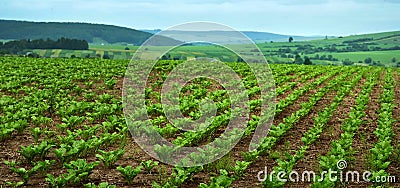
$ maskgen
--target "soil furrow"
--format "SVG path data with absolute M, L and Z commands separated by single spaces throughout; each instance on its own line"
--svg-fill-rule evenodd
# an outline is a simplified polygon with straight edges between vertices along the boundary
M 393 116 L 393 117 L 395 121 L 392 126 L 392 130 L 394 134 L 394 136 L 392 139 L 393 153 L 390 159 L 391 164 L 389 166 L 387 170 L 388 173 L 396 177 L 396 182 L 400 183 L 400 73 L 397 71 L 393 71 L 393 77 L 395 85 L 394 89 L 395 93 L 394 103 Z
M 354 154 L 354 161 L 347 161 L 348 165 L 346 169 L 354 171 L 363 172 L 367 170 L 370 170 L 368 166 L 368 152 L 371 147 L 377 142 L 377 138 L 374 133 L 377 127 L 377 121 L 379 117 L 380 101 L 380 96 L 382 92 L 382 87 L 384 83 L 384 78 L 385 74 L 381 71 L 381 75 L 377 77 L 377 83 L 371 92 L 369 101 L 367 109 L 365 111 L 366 114 L 363 119 L 364 123 L 360 125 L 353 138 L 353 142 L 352 146 Z M 364 187 L 371 184 L 367 184 L 364 182 L 352 182 L 348 184 L 347 183 L 346 187 L 350 186 L 355 187 Z M 343 186 L 342 184 L 337 186 Z
M 316 173 L 320 172 L 319 171 L 319 157 L 327 154 L 331 148 L 332 141 L 340 139 L 340 134 L 344 132 L 340 128 L 346 118 L 348 118 L 350 110 L 355 104 L 357 96 L 362 90 L 366 80 L 365 78 L 361 79 L 349 94 L 341 103 L 335 111 L 329 122 L 328 122 L 320 136 L 309 148 L 305 154 L 304 158 L 297 163 L 293 170 L 300 173 L 312 170 Z M 294 182 L 286 185 L 286 187 L 291 187 L 304 186 L 309 187 L 311 183 L 309 182 Z

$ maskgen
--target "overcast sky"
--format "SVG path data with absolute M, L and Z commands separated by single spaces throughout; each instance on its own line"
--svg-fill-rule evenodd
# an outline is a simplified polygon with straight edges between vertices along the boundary
M 385 31 L 400 30 L 400 0 L 263 0 L 188 0 L 184 1 L 174 0 L 119 0 L 87 0 L 83 1 L 75 0 L 1 0 L 0 5 L 0 19 L 10 19 L 34 21 L 48 21 L 81 22 L 110 24 L 138 29 L 164 29 L 177 24 L 193 21 L 210 21 L 225 24 L 239 30 L 250 31 L 261 31 L 292 35 L 347 35 Z

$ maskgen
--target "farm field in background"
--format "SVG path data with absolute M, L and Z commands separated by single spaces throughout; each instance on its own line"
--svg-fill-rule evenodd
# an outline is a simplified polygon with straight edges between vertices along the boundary
M 283 63 L 290 64 L 301 64 L 305 61 L 296 62 L 296 55 L 300 55 L 301 59 L 310 58 L 314 65 L 354 65 L 371 66 L 369 65 L 392 67 L 400 66 L 400 31 L 388 32 L 360 35 L 332 38 L 304 41 L 284 42 L 256 43 L 270 64 L 279 64 Z M 48 49 L 40 49 L 30 50 L 42 57 L 56 57 L 68 58 L 72 57 L 83 58 L 115 59 L 124 60 L 130 60 L 136 51 L 138 47 L 126 43 L 104 44 L 93 43 L 89 45 L 89 50 L 70 50 Z M 182 60 L 193 59 L 199 57 L 212 57 L 224 62 L 236 62 L 238 57 L 228 50 L 216 45 L 209 45 L 202 44 L 198 45 L 190 45 L 180 46 L 176 48 L 173 46 L 169 47 L 161 46 L 155 48 L 172 48 L 175 50 L 165 55 L 169 55 L 169 59 L 178 60 Z M 256 54 L 258 50 L 250 45 L 244 44 L 227 44 L 226 47 L 232 49 L 238 49 L 239 55 L 243 55 Z M 369 63 L 366 59 L 370 59 Z
M 134 141 L 125 122 L 122 100 L 123 79 L 129 60 L 85 59 L 0 57 L 0 173 L 0 187 L 22 186 L 27 187 L 150 187 L 308 187 L 387 186 L 397 186 L 400 180 L 400 69 L 371 66 L 312 66 L 289 64 L 270 64 L 276 84 L 276 114 L 270 131 L 256 151 L 248 152 L 252 135 L 260 118 L 261 96 L 255 78 L 245 63 L 227 63 L 241 78 L 249 96 L 250 120 L 246 127 L 246 131 L 239 143 L 224 157 L 212 163 L 202 166 L 186 168 L 175 167 L 158 162 L 145 153 Z M 205 97 L 213 100 L 218 108 L 215 122 L 204 131 L 193 134 L 185 133 L 166 120 L 161 103 L 160 91 L 164 80 L 170 71 L 182 61 L 165 60 L 158 63 L 150 75 L 146 90 L 146 101 L 147 111 L 156 130 L 166 138 L 181 146 L 196 146 L 211 142 L 223 132 L 231 116 L 229 97 L 220 85 L 208 79 L 196 79 L 184 86 L 180 96 L 181 110 L 185 117 L 196 119 L 200 114 L 198 107 Z M 279 182 L 276 174 L 261 183 L 256 174 L 267 169 L 289 173 L 294 170 L 300 172 L 305 170 L 319 172 L 330 169 L 338 170 L 336 163 L 344 159 L 348 163 L 344 171 L 372 172 L 372 177 L 383 176 L 396 177 L 397 183 L 364 182 L 358 183 L 332 182 L 326 175 L 318 176 L 321 182 Z M 59 51 L 37 50 L 43 54 L 69 57 L 77 52 L 71 51 Z M 111 51 L 100 52 L 96 50 L 79 53 L 110 55 Z M 117 49 L 112 55 L 131 53 L 135 50 Z M 391 51 L 390 55 L 378 56 L 384 59 L 390 58 L 399 51 Z M 363 56 L 362 52 L 353 52 L 354 56 Z M 207 47 L 195 46 L 196 50 L 203 48 L 205 52 Z M 356 58 L 349 54 L 342 58 Z
M 125 60 L 131 59 L 136 50 L 137 46 L 124 46 L 129 48 L 129 50 L 125 50 L 122 46 L 97 46 L 88 50 L 54 50 L 50 49 L 34 50 L 33 51 L 43 57 L 60 58 L 68 58 L 73 57 L 84 58 L 89 57 L 102 59 L 106 57 L 110 59 Z M 348 59 L 358 65 L 363 65 L 367 66 L 369 65 L 364 63 L 365 59 L 370 58 L 374 61 L 381 63 L 386 66 L 394 67 L 399 59 L 400 61 L 400 50 L 391 50 L 389 51 L 377 51 L 355 52 L 323 52 L 317 53 L 319 57 L 323 55 L 327 56 L 331 55 L 333 58 L 337 58 L 337 61 L 325 60 L 312 60 L 313 64 L 320 65 L 342 65 L 344 60 Z M 224 50 L 219 51 L 215 51 L 214 47 L 208 46 L 188 46 L 176 51 L 170 55 L 179 58 L 184 57 L 189 59 L 201 56 L 209 56 L 217 58 L 223 61 L 229 60 L 233 61 L 237 60 L 231 54 Z M 272 48 L 261 48 L 267 59 L 271 63 L 292 63 L 295 58 L 284 58 L 277 56 L 271 55 L 263 50 L 269 51 Z M 315 57 L 316 54 L 308 54 L 304 55 L 310 57 Z M 252 53 L 250 48 L 249 51 L 243 51 L 240 53 Z M 392 62 L 393 58 L 395 58 L 396 62 Z M 276 48 L 271 50 L 277 50 Z

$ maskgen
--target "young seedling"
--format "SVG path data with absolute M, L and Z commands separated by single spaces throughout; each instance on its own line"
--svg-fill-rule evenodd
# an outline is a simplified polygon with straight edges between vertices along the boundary
M 42 159 L 48 154 L 50 149 L 56 145 L 54 145 L 50 143 L 54 141 L 52 140 L 48 141 L 50 142 L 46 141 L 41 142 L 41 144 L 37 146 L 37 151 L 40 159 Z
M 65 130 L 68 126 L 66 123 L 60 123 L 62 124 L 56 124 L 56 126 L 60 129 L 63 134 Z
M 175 150 L 176 149 L 170 146 L 166 145 L 164 145 L 162 146 L 157 144 L 156 146 L 155 144 L 155 151 L 160 158 L 161 159 L 165 161 L 171 161 L 171 156 L 172 154 Z
M 41 167 L 38 169 L 40 173 L 41 174 L 43 175 L 48 169 L 49 171 L 50 166 L 55 163 L 55 160 L 50 160 L 52 161 L 46 160 L 42 161 L 37 162 L 35 166 Z
M 13 127 L 16 131 L 17 130 L 18 133 L 22 133 L 25 129 L 27 126 L 27 121 L 25 120 L 19 120 L 15 122 L 14 123 Z
M 20 187 L 25 184 L 24 183 L 24 182 L 21 181 L 17 182 L 7 181 L 6 184 L 11 187 L 16 188 L 16 187 Z
M 64 163 L 64 167 L 68 169 L 68 174 L 67 176 L 69 181 L 73 183 L 75 183 L 79 182 L 84 179 L 87 179 L 93 169 L 98 166 L 100 162 L 98 161 L 91 163 L 87 163 L 85 159 L 79 159 L 75 161 L 71 161 L 70 163 Z
M 43 168 L 44 167 L 40 164 L 35 165 L 32 169 L 28 170 L 24 169 L 26 168 L 21 168 L 11 167 L 11 170 L 16 173 L 23 179 L 23 183 L 26 184 L 27 184 L 31 176 L 35 174 L 35 173 Z
M 97 186 L 93 183 L 84 184 L 84 187 L 87 188 L 116 188 L 116 186 L 114 185 L 109 185 L 108 182 L 103 182 L 101 183 Z
M 85 117 L 75 116 L 70 116 L 72 117 L 67 118 L 69 119 L 65 118 L 62 119 L 63 123 L 67 124 L 67 127 L 72 130 L 73 129 L 78 125 L 84 121 L 85 119 Z
M 46 128 L 42 130 L 38 127 L 34 127 L 36 128 L 31 128 L 31 133 L 35 141 L 35 142 L 39 142 L 38 141 L 40 137 L 43 133 L 47 132 L 47 128 Z
M 51 188 L 52 187 L 56 188 L 61 187 L 66 187 L 67 183 L 68 183 L 69 179 L 68 177 L 63 177 L 65 176 L 61 175 L 58 177 L 57 178 L 55 177 L 51 174 L 47 174 L 47 178 L 44 179 L 48 182 L 49 182 Z
M 102 154 L 96 154 L 96 157 L 100 159 L 103 163 L 106 168 L 108 168 L 115 164 L 115 162 L 126 152 L 122 149 L 119 149 L 114 151 L 106 152 L 102 150 L 97 150 Z
M 24 157 L 25 157 L 26 161 L 30 163 L 32 162 L 34 157 L 38 155 L 37 150 L 38 149 L 34 146 L 31 145 L 27 146 L 21 146 L 21 150 L 17 151 Z
M 210 185 L 209 185 L 202 183 L 199 186 L 199 188 L 221 188 L 230 187 L 231 183 L 233 182 L 234 178 L 230 178 L 228 175 L 228 172 L 225 170 L 221 169 L 220 172 L 220 176 L 216 177 L 218 178 L 212 177 L 210 179 Z
M 28 182 L 30 178 L 32 174 L 33 176 L 33 171 L 31 172 L 27 170 L 24 168 L 12 168 L 11 170 L 19 175 L 23 180 L 23 181 L 25 184 L 28 183 Z
M 203 169 L 203 167 L 201 166 L 197 166 L 193 167 L 186 168 L 180 167 L 175 167 L 171 176 L 168 183 L 174 186 L 181 186 L 182 184 L 183 183 L 190 178 L 193 173 L 196 173 Z
M 5 161 L 3 161 L 4 163 L 5 164 L 10 167 L 15 167 L 17 164 L 14 160 L 10 162 L 10 161 L 3 160 Z
M 235 176 L 240 177 L 238 176 L 242 176 L 244 172 L 251 163 L 252 162 L 240 161 L 236 161 L 236 165 L 234 166 L 234 170 Z
M 108 89 L 111 89 L 109 90 L 113 89 L 114 85 L 116 84 L 118 80 L 112 79 L 108 79 L 110 80 L 105 80 L 104 82 Z
M 160 163 L 158 161 L 154 161 L 154 162 L 151 160 L 147 160 L 149 161 L 142 161 L 141 164 L 143 166 L 147 173 L 150 173 L 151 169 L 152 169 Z
M 10 136 L 14 131 L 15 129 L 11 127 L 12 128 L 9 128 L 5 127 L 7 128 L 2 128 L 0 131 L 0 141 L 6 140 L 5 139 L 10 137 Z
M 92 81 L 87 81 L 89 82 L 85 82 L 86 87 L 87 89 L 91 89 L 94 84 L 94 82 Z
M 35 146 L 33 145 L 25 146 L 21 146 L 21 150 L 19 150 L 19 153 L 23 156 L 24 156 L 26 160 L 30 163 L 32 163 L 33 159 L 37 156 L 42 159 L 43 158 L 46 156 L 49 151 L 54 145 L 48 143 L 48 141 L 44 141 L 40 144 Z
M 131 185 L 134 179 L 140 172 L 143 167 L 143 166 L 140 165 L 135 168 L 134 168 L 131 166 L 126 166 L 124 169 L 122 166 L 118 166 L 117 169 L 123 176 L 129 185 Z

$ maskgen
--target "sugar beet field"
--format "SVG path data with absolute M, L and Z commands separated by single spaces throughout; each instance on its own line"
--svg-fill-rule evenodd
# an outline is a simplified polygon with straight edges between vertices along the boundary
M 129 61 L 92 59 L 39 59 L 8 57 L 0 57 L 0 187 L 189 187 L 367 187 L 387 186 L 400 187 L 400 81 L 400 69 L 376 67 L 338 66 L 270 65 L 276 83 L 276 113 L 268 136 L 264 138 L 257 150 L 249 151 L 249 144 L 260 117 L 261 95 L 257 84 L 246 63 L 226 63 L 241 77 L 249 98 L 250 113 L 245 132 L 238 143 L 227 155 L 216 161 L 202 166 L 188 167 L 176 167 L 159 162 L 142 150 L 132 137 L 125 121 L 122 98 L 123 78 Z M 184 86 L 180 94 L 180 110 L 185 117 L 196 119 L 200 115 L 199 104 L 202 98 L 212 99 L 217 107 L 217 115 L 212 124 L 203 131 L 189 134 L 175 127 L 165 117 L 161 103 L 160 90 L 167 75 L 181 61 L 160 61 L 150 75 L 146 90 L 146 108 L 154 128 L 165 138 L 181 146 L 195 146 L 211 142 L 221 134 L 231 116 L 229 96 L 219 84 L 211 80 L 203 78 L 196 79 Z M 304 178 L 304 172 L 315 171 L 315 176 L 310 173 Z M 336 179 L 330 174 L 324 172 L 335 171 Z M 354 174 L 354 180 L 344 177 Z M 354 172 L 359 172 L 359 182 L 356 176 Z M 362 176 L 368 171 L 366 179 Z

